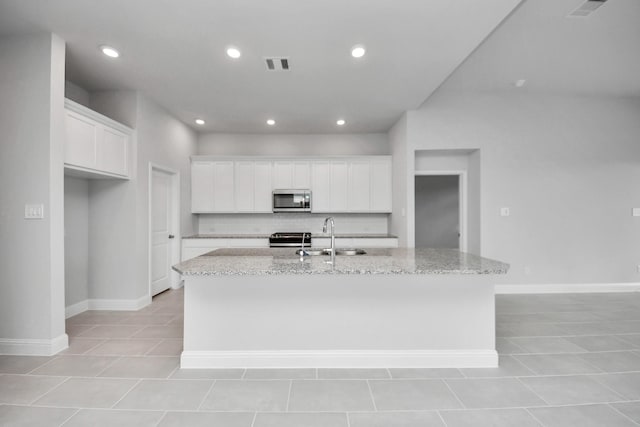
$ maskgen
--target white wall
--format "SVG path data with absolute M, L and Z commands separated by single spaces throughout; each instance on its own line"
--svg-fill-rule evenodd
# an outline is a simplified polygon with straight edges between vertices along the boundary
M 467 93 L 447 89 L 446 85 L 419 110 L 408 113 L 408 150 L 435 149 L 476 148 L 480 149 L 482 238 L 482 255 L 511 263 L 511 270 L 505 281 L 512 283 L 581 283 L 638 282 L 637 266 L 640 262 L 640 218 L 631 216 L 631 208 L 640 206 L 640 145 L 637 140 L 640 133 L 640 98 L 579 97 L 510 91 L 490 93 Z M 499 217 L 499 207 L 510 207 L 511 217 Z M 407 182 L 413 179 L 408 169 Z
M 181 212 L 179 236 L 193 234 L 197 227 L 196 220 L 190 212 L 190 156 L 196 153 L 197 138 L 195 132 L 145 96 L 131 91 L 91 93 L 91 107 L 102 114 L 135 128 L 136 140 L 133 162 L 134 173 L 128 182 L 105 180 L 90 182 L 90 298 L 106 300 L 125 300 L 134 301 L 142 299 L 149 294 L 148 256 L 148 228 L 149 166 L 150 162 L 179 172 L 181 176 Z
M 67 307 L 87 300 L 89 296 L 88 290 L 89 268 L 89 180 L 66 176 L 64 180 L 64 194 L 65 212 L 64 216 L 65 232 L 65 303 Z
M 0 270 L 3 278 L 0 290 L 0 352 L 51 354 L 67 346 L 67 338 L 64 332 L 64 198 L 63 194 L 64 84 L 65 45 L 61 39 L 50 33 L 0 39 L 0 91 L 2 98 L 0 109 L 0 127 L 2 134 L 0 145 L 0 251 Z M 44 220 L 24 220 L 24 208 L 27 203 L 44 204 Z
M 226 155 L 301 156 L 360 155 L 386 155 L 390 154 L 387 134 L 224 134 L 211 133 L 200 135 L 198 139 L 198 155 Z
M 88 91 L 72 82 L 67 80 L 65 83 L 65 97 L 70 99 L 89 108 L 90 104 L 90 95 Z
M 408 180 L 407 171 L 410 170 L 413 174 L 413 158 L 410 159 L 408 154 L 407 127 L 407 114 L 404 114 L 392 128 L 389 133 L 389 139 L 392 158 L 392 184 L 393 188 L 392 199 L 392 213 L 389 220 L 389 228 L 391 233 L 398 236 L 398 243 L 400 247 L 406 247 L 408 244 L 407 209 Z

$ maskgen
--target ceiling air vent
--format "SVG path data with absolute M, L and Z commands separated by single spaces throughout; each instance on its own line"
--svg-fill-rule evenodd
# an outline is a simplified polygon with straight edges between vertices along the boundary
M 607 0 L 588 0 L 567 16 L 572 17 L 586 17 L 590 15 L 603 5 Z
M 265 59 L 265 61 L 268 71 L 290 71 L 289 59 L 285 57 L 270 57 Z

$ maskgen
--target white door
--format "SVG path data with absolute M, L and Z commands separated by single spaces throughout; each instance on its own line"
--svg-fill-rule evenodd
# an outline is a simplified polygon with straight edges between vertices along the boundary
M 173 211 L 172 206 L 173 201 L 172 192 L 172 175 L 159 170 L 152 169 L 151 196 L 151 296 L 155 295 L 169 288 L 171 284 L 172 246 L 174 242 L 174 236 L 172 216 Z

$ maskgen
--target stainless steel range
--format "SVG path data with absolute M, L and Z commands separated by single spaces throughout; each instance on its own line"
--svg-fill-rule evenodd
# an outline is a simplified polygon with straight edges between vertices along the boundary
M 269 247 L 298 247 L 311 248 L 311 232 L 276 232 L 271 235 L 269 239 Z

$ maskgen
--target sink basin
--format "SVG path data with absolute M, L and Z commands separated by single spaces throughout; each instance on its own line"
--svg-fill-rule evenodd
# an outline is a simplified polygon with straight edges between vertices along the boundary
M 347 249 L 336 249 L 336 255 L 360 255 L 367 254 L 365 253 L 367 252 L 362 249 L 351 248 Z
M 330 256 L 330 249 L 307 249 L 303 251 L 298 249 L 296 252 L 297 255 L 308 256 L 314 256 L 323 255 Z M 336 255 L 344 255 L 348 256 L 359 255 L 363 255 L 367 253 L 363 249 L 351 248 L 346 249 L 342 248 L 335 251 Z

